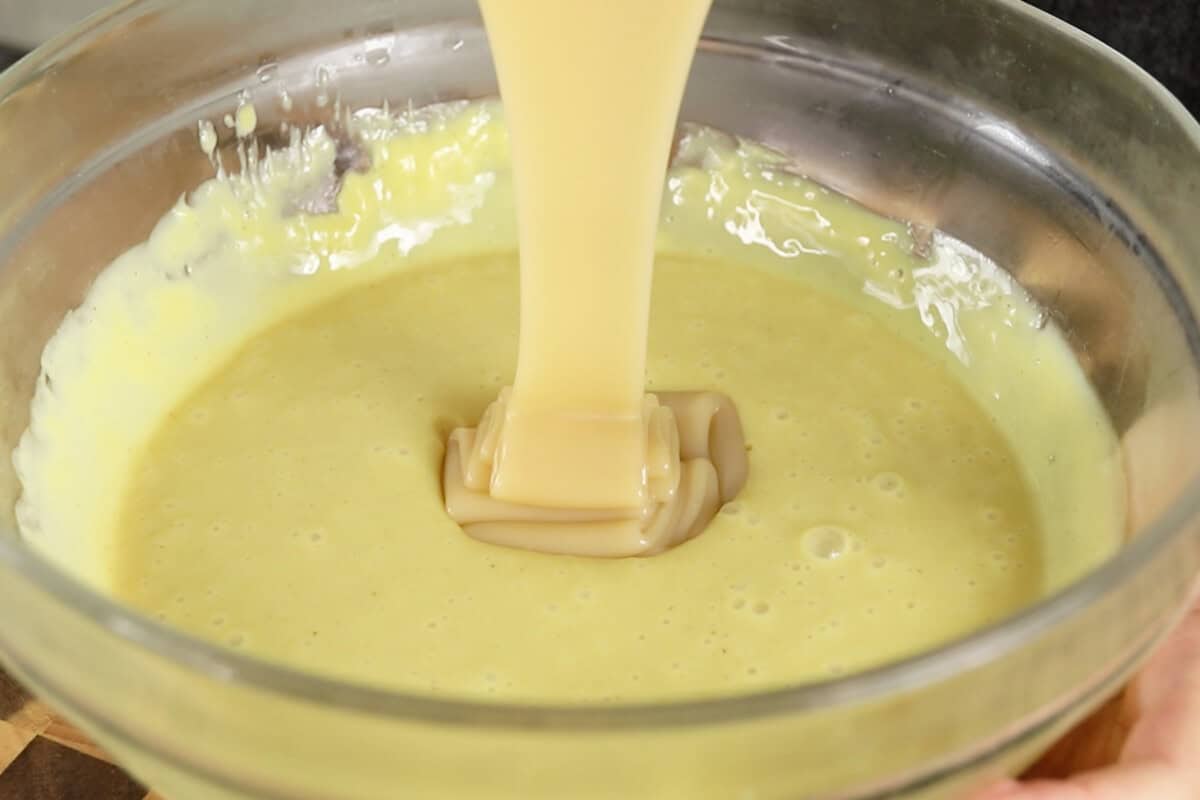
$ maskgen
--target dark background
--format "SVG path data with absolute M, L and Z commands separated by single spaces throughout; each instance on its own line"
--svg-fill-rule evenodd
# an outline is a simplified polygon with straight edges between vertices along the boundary
M 1166 85 L 1195 115 L 1200 116 L 1200 0 L 1031 0 L 1032 4 L 1061 18 L 1107 43 L 1131 58 Z M 21 54 L 0 44 L 0 69 L 15 61 Z M 886 13 L 888 0 L 879 0 L 880 13 Z
M 1032 4 L 1059 17 L 1097 37 L 1135 61 L 1152 74 L 1187 105 L 1194 115 L 1200 116 L 1200 0 L 1031 0 Z

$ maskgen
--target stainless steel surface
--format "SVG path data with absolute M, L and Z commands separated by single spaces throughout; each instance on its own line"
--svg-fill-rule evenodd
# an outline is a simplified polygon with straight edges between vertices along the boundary
M 1064 328 L 1125 439 L 1136 525 L 1122 555 L 1080 584 L 999 626 L 902 664 L 818 685 L 709 702 L 622 708 L 509 707 L 446 702 L 339 683 L 266 665 L 198 643 L 109 603 L 30 554 L 15 538 L 0 536 L 0 602 L 25 612 L 0 619 L 0 651 L 8 664 L 176 800 L 213 797 L 563 796 L 942 797 L 1016 767 L 1124 679 L 1182 609 L 1200 565 L 1196 309 L 1200 298 L 1200 129 L 1174 100 L 1118 55 L 1012 0 L 892 0 L 885 15 L 872 0 L 729 1 L 717 3 L 689 85 L 683 116 L 770 143 L 793 155 L 796 167 L 878 210 L 955 234 L 1010 268 Z M 149 0 L 97 21 L 88 33 L 39 53 L 0 80 L 0 146 L 22 157 L 0 160 L 0 431 L 10 447 L 22 429 L 43 343 L 98 270 L 145 234 L 170 203 L 208 174 L 193 137 L 197 117 L 219 118 L 244 90 L 256 96 L 261 126 L 328 118 L 314 96 L 325 82 L 350 104 L 422 102 L 495 93 L 494 75 L 473 3 L 463 0 L 325 2 L 228 0 L 220 5 Z M 5 463 L 0 476 L 8 527 L 16 480 Z M 296 99 L 289 113 L 279 103 L 282 86 Z

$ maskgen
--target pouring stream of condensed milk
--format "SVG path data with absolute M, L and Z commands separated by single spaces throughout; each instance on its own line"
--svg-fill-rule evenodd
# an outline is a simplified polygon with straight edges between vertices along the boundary
M 535 0 L 480 0 L 510 129 L 517 198 L 520 264 L 520 328 L 516 379 L 485 412 L 477 427 L 452 432 L 443 471 L 447 510 L 470 536 L 499 544 L 551 552 L 601 556 L 645 555 L 660 552 L 699 533 L 722 503 L 736 495 L 746 479 L 747 462 L 740 422 L 729 398 L 715 393 L 680 392 L 645 394 L 644 383 L 653 257 L 663 180 L 687 74 L 711 0 L 616 0 L 558 3 Z

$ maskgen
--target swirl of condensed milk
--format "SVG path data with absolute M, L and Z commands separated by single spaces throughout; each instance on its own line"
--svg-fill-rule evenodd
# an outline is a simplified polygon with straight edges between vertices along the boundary
M 561 554 L 613 557 L 656 554 L 698 535 L 723 503 L 735 497 L 747 480 L 748 463 L 740 421 L 730 398 L 715 392 L 669 392 L 647 395 L 642 408 L 647 441 L 641 507 L 600 509 L 557 508 L 506 503 L 489 494 L 502 442 L 506 403 L 510 393 L 507 389 L 486 409 L 478 428 L 457 428 L 449 439 L 443 473 L 446 509 L 469 536 L 495 544 Z

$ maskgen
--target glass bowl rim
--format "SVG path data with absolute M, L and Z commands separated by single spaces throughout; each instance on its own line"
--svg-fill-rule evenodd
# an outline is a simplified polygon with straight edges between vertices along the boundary
M 1012 651 L 1116 590 L 1176 539 L 1187 534 L 1187 522 L 1200 513 L 1200 476 L 1194 476 L 1164 511 L 1108 561 L 1074 583 L 1007 618 L 927 651 L 864 671 L 824 680 L 724 696 L 619 704 L 560 704 L 506 703 L 419 694 L 356 683 L 262 660 L 183 633 L 126 607 L 77 580 L 21 543 L 20 535 L 0 535 L 0 567 L 26 577 L 48 595 L 109 634 L 209 680 L 278 695 L 290 700 L 406 722 L 418 721 L 498 728 L 601 731 L 706 725 L 844 707 L 931 684 L 985 664 Z M 125 23 L 162 4 L 162 0 L 123 0 L 45 43 L 0 75 L 0 101 L 41 76 L 55 61 L 102 32 Z M 1200 125 L 1171 93 L 1131 60 L 1087 34 L 1020 0 L 989 0 L 993 4 L 1067 38 L 1138 80 L 1173 121 L 1182 127 L 1200 154 Z

